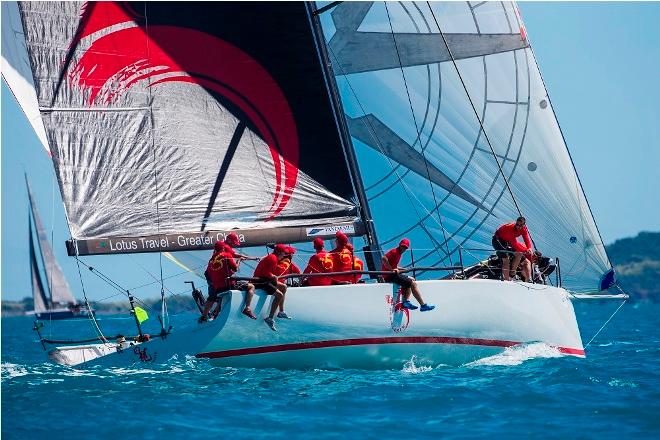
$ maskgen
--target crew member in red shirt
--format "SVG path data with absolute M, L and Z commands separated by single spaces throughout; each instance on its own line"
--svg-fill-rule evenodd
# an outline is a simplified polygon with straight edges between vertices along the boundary
M 239 264 L 241 260 L 254 260 L 258 261 L 260 257 L 253 257 L 239 253 L 233 248 L 240 246 L 240 241 L 239 237 L 236 233 L 232 232 L 227 234 L 224 241 L 217 240 L 214 246 L 214 252 L 226 252 L 234 259 L 238 259 Z M 253 284 L 245 281 L 231 281 L 229 288 L 246 292 L 245 299 L 245 304 L 242 313 L 252 319 L 257 319 L 251 309 L 251 303 L 254 293 L 255 288 Z M 212 316 L 216 316 L 220 308 L 220 301 Z M 210 286 L 208 275 L 207 276 L 208 271 L 204 273 Z
M 214 302 L 219 303 L 211 316 L 215 316 L 219 313 L 222 302 L 218 300 L 218 294 L 231 289 L 245 290 L 245 306 L 242 313 L 252 319 L 257 319 L 250 307 L 250 303 L 254 294 L 254 285 L 250 283 L 244 283 L 240 287 L 233 281 L 229 279 L 238 269 L 238 265 L 229 251 L 225 248 L 221 242 L 218 242 L 206 268 L 204 273 L 209 286 L 208 295 L 202 316 L 198 321 L 203 322 L 209 319 L 208 314 Z
M 345 246 L 350 252 L 352 256 L 352 265 L 350 270 L 357 271 L 362 271 L 364 268 L 364 263 L 359 257 L 355 255 L 353 246 L 350 242 Z M 350 279 L 351 283 L 355 284 L 359 282 L 362 277 L 362 274 L 353 274 L 355 275 L 350 275 Z
M 511 269 L 514 275 L 521 262 L 523 255 L 527 257 L 522 262 L 522 269 L 523 281 L 529 281 L 531 278 L 531 258 L 533 251 L 532 244 L 526 224 L 525 218 L 521 216 L 517 218 L 516 222 L 504 224 L 499 227 L 492 238 L 492 245 L 497 254 L 502 260 L 502 276 L 504 281 L 511 281 Z M 523 236 L 524 244 L 520 243 L 516 238 L 520 236 Z M 511 267 L 509 266 L 511 253 L 514 257 Z
M 336 247 L 331 252 L 333 260 L 333 272 L 344 272 L 353 270 L 353 255 L 352 248 L 348 242 L 348 238 L 342 231 L 336 231 Z M 332 284 L 348 284 L 352 282 L 353 276 L 349 274 L 344 275 L 336 275 L 332 277 Z
M 286 256 L 286 247 L 282 244 L 277 244 L 274 249 L 274 252 L 261 259 L 254 271 L 254 277 L 264 280 L 256 283 L 254 287 L 262 289 L 269 295 L 274 296 L 271 306 L 269 316 L 264 320 L 273 331 L 277 331 L 274 322 L 275 313 L 280 304 L 284 304 L 285 295 L 287 288 L 285 284 L 279 281 L 277 276 L 278 270 L 278 263 Z M 282 312 L 277 316 L 286 319 L 290 319 L 286 313 Z M 283 313 L 287 316 L 279 316 Z
M 316 273 L 327 273 L 333 271 L 333 259 L 331 255 L 324 250 L 324 242 L 322 238 L 317 238 L 313 241 L 313 245 L 316 252 L 315 254 L 311 256 L 303 273 L 307 274 Z M 332 281 L 330 277 L 320 276 L 307 277 L 307 284 L 310 286 L 326 286 L 331 285 Z
M 401 286 L 403 298 L 402 306 L 407 309 L 414 310 L 418 308 L 412 304 L 409 300 L 411 293 L 420 304 L 420 312 L 433 310 L 436 306 L 425 303 L 419 291 L 416 281 L 412 278 L 400 273 L 399 263 L 403 254 L 410 246 L 410 242 L 407 238 L 403 238 L 397 247 L 390 250 L 382 257 L 382 265 L 381 269 L 384 271 L 393 271 L 394 273 L 385 277 L 385 281 L 394 283 Z

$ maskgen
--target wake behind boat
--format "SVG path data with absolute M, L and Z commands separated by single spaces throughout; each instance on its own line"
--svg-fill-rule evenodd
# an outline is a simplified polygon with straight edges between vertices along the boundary
M 227 291 L 218 319 L 180 334 L 168 327 L 164 279 L 161 274 L 161 335 L 146 340 L 131 300 L 138 331 L 134 349 L 159 344 L 164 352 L 194 354 L 222 365 L 297 368 L 320 366 L 376 368 L 398 365 L 414 354 L 430 363 L 457 363 L 478 358 L 519 343 L 542 341 L 569 355 L 584 355 L 571 300 L 578 294 L 593 295 L 615 284 L 613 271 L 571 159 L 515 3 L 403 2 L 184 3 L 68 2 L 3 2 L 3 75 L 53 159 L 71 233 L 66 249 L 81 263 L 85 256 L 145 252 L 207 251 L 233 231 L 244 248 L 280 243 L 308 243 L 316 237 L 333 237 L 338 230 L 351 237 L 370 274 L 378 271 L 383 251 L 406 236 L 416 245 L 409 265 L 419 271 L 421 290 L 438 308 L 430 313 L 402 311 L 394 284 L 372 282 L 361 285 L 290 288 L 286 304 L 294 319 L 278 324 L 278 333 L 241 315 L 242 293 Z M 470 278 L 467 268 L 491 254 L 491 237 L 503 220 L 525 216 L 534 246 L 562 266 L 561 282 L 524 283 Z M 93 319 L 104 345 L 94 362 L 135 362 L 121 342 L 109 343 Z M 436 272 L 421 268 L 459 267 L 454 280 L 437 280 Z M 88 362 L 86 347 L 65 351 L 72 364 Z M 256 311 L 262 319 L 270 299 L 259 291 Z

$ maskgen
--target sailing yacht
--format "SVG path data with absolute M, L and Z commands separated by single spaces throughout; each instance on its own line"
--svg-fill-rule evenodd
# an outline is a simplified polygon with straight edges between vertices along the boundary
M 36 206 L 29 183 L 26 175 L 26 181 L 29 203 L 29 231 L 30 266 L 34 311 L 28 313 L 41 320 L 54 320 L 87 317 L 87 309 L 76 301 L 72 293 L 60 266 L 55 257 Z M 39 261 L 45 272 L 45 277 L 41 275 Z M 37 239 L 35 242 L 34 235 L 35 230 Z
M 3 2 L 3 75 L 53 160 L 71 232 L 66 246 L 71 257 L 146 252 L 208 251 L 229 232 L 236 232 L 245 248 L 277 243 L 307 243 L 318 237 L 332 238 L 338 230 L 352 237 L 373 278 L 364 284 L 290 288 L 285 305 L 294 319 L 278 325 L 278 332 L 243 316 L 244 293 L 230 290 L 222 296 L 222 310 L 214 322 L 195 324 L 189 334 L 163 326 L 160 337 L 145 338 L 141 331 L 132 348 L 105 339 L 92 347 L 55 347 L 50 358 L 64 364 L 147 362 L 177 353 L 193 354 L 219 365 L 291 368 L 327 367 L 386 368 L 399 366 L 413 355 L 422 363 L 464 363 L 524 343 L 541 341 L 568 355 L 585 356 L 572 302 L 580 296 L 593 298 L 614 284 L 614 274 L 563 137 L 515 2 L 224 2 L 218 3 L 44 2 Z M 525 215 L 535 246 L 558 265 L 557 278 L 536 284 L 467 277 L 465 268 L 487 260 L 497 225 Z M 377 280 L 381 254 L 405 236 L 412 241 L 411 265 L 425 299 L 438 307 L 430 314 L 401 310 L 397 286 Z M 263 319 L 272 299 L 258 290 L 253 311 Z

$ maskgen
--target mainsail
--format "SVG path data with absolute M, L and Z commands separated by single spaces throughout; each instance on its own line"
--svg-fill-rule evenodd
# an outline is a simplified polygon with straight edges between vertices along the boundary
M 35 300 L 35 311 L 38 312 L 53 308 L 58 305 L 66 305 L 75 304 L 76 302 L 60 266 L 54 254 L 48 238 L 48 234 L 40 218 L 30 186 L 26 177 L 26 182 L 30 208 L 30 217 L 34 223 L 38 240 L 38 249 L 33 238 L 32 227 L 32 222 L 30 222 L 29 235 L 33 296 Z M 40 255 L 45 274 L 45 282 L 42 281 L 37 262 L 37 255 Z M 46 299 L 44 284 L 50 293 L 50 299 Z
M 19 7 L 37 96 L 75 246 L 69 250 L 74 253 L 134 252 L 208 248 L 228 230 L 240 230 L 243 244 L 258 244 L 283 239 L 308 240 L 320 231 L 329 235 L 338 227 L 360 234 L 355 198 L 306 8 L 304 3 L 224 3 L 20 2 Z
M 43 313 L 49 309 L 49 302 L 46 296 L 46 293 L 39 270 L 39 266 L 37 261 L 33 236 L 32 223 L 29 221 L 29 228 L 28 232 L 29 236 L 29 253 L 31 277 L 31 283 L 33 298 L 33 305 L 35 313 Z
M 379 238 L 383 247 L 394 246 L 403 235 L 412 239 L 416 263 L 425 266 L 458 262 L 459 256 L 466 262 L 484 259 L 491 251 L 491 238 L 498 225 L 525 215 L 536 247 L 548 256 L 560 258 L 564 285 L 575 291 L 593 291 L 606 286 L 598 283 L 610 272 L 611 266 L 558 125 L 515 3 L 509 2 L 343 2 L 320 15 L 330 59 L 360 166 Z M 397 221 L 385 220 L 396 214 Z

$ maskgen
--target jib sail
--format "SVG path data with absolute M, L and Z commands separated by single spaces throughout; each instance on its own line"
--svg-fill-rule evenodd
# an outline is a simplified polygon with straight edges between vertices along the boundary
M 82 254 L 153 251 L 209 248 L 229 230 L 238 230 L 246 246 L 281 240 L 291 241 L 308 240 L 315 235 L 332 235 L 337 227 L 352 233 L 361 233 L 352 186 L 306 8 L 304 3 L 238 3 L 20 2 L 18 8 L 39 109 L 52 155 L 74 242 L 69 251 Z
M 593 291 L 605 286 L 598 283 L 612 269 L 560 130 L 515 4 L 510 2 L 342 2 L 319 15 L 332 66 L 382 247 L 393 247 L 403 235 L 412 239 L 417 264 L 425 266 L 457 262 L 459 249 L 465 262 L 482 260 L 490 254 L 492 236 L 499 224 L 512 221 L 519 215 L 525 215 L 536 247 L 550 257 L 559 257 L 565 286 L 576 291 Z

